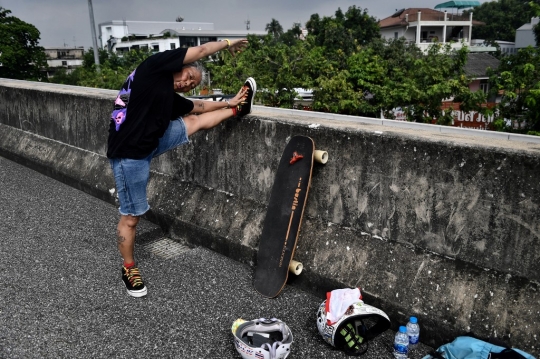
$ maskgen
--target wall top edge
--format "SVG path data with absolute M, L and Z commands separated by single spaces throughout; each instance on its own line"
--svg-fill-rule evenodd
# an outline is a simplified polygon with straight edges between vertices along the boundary
M 326 128 L 344 129 L 355 131 L 371 132 L 375 135 L 386 136 L 411 136 L 432 141 L 450 142 L 455 144 L 488 147 L 500 147 L 506 150 L 524 151 L 535 156 L 540 156 L 540 136 L 534 136 L 492 131 L 468 129 L 449 126 L 444 126 L 366 117 L 343 115 L 319 112 L 276 108 L 254 105 L 252 115 L 281 121 L 298 123 L 314 131 L 322 131 Z M 53 92 L 113 100 L 119 91 L 113 90 L 37 82 L 0 78 L 0 88 L 13 88 L 47 92 Z

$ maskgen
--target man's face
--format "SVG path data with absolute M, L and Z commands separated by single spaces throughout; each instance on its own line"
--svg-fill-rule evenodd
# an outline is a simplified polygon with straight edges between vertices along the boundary
M 201 81 L 202 75 L 196 68 L 192 67 L 186 67 L 181 70 L 183 71 L 178 72 L 173 75 L 174 81 L 174 92 L 187 92 L 199 85 Z

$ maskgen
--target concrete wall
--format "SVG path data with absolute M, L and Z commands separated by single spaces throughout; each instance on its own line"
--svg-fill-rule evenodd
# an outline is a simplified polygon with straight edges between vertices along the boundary
M 159 223 L 174 238 L 192 245 L 202 245 L 253 266 L 266 207 L 281 152 L 292 135 L 312 136 L 318 148 L 329 151 L 330 159 L 326 166 L 316 165 L 296 257 L 306 265 L 303 274 L 290 281 L 322 297 L 326 290 L 352 286 L 362 286 L 367 302 L 380 307 L 392 317 L 394 328 L 411 315 L 417 315 L 422 326 L 422 339 L 435 347 L 456 335 L 471 331 L 481 336 L 495 336 L 532 353 L 539 353 L 540 313 L 540 182 L 540 141 L 533 137 L 481 132 L 489 136 L 478 137 L 479 132 L 410 124 L 412 128 L 390 127 L 405 125 L 395 121 L 369 120 L 359 123 L 347 116 L 324 116 L 314 113 L 287 111 L 270 113 L 258 106 L 253 114 L 242 120 L 232 119 L 210 131 L 196 134 L 190 144 L 162 156 L 154 162 L 149 189 L 151 211 L 147 217 Z M 109 115 L 116 92 L 0 79 L 0 155 L 32 167 L 114 204 L 114 183 L 105 153 Z

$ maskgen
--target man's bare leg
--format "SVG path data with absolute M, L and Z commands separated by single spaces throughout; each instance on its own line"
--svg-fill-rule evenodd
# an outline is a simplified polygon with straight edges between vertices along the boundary
M 207 130 L 212 128 L 218 125 L 222 122 L 232 117 L 233 117 L 234 113 L 232 109 L 224 109 L 220 110 L 217 110 L 196 115 L 193 114 L 185 116 L 183 118 L 187 130 L 188 136 L 190 136 L 200 130 Z
M 122 215 L 119 221 L 117 229 L 117 241 L 119 252 L 124 260 L 124 264 L 122 270 L 122 279 L 126 287 L 128 294 L 134 297 L 141 297 L 147 295 L 147 289 L 143 282 L 139 269 L 136 266 L 134 260 L 134 245 L 135 241 L 136 227 L 139 221 L 139 217 L 128 215 Z
M 140 217 L 129 215 L 121 215 L 118 225 L 117 230 L 117 239 L 118 249 L 125 263 L 134 263 L 134 245 L 135 241 L 136 227 L 139 221 Z

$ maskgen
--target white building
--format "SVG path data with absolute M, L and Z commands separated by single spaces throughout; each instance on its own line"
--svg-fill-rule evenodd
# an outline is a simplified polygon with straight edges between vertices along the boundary
M 514 42 L 505 41 L 499 40 L 494 41 L 498 44 L 500 49 L 503 54 L 508 55 L 512 55 L 516 53 L 517 51 L 517 49 Z
M 50 77 L 54 76 L 54 73 L 60 69 L 65 69 L 66 73 L 70 73 L 76 68 L 82 66 L 83 62 L 84 47 L 45 47 L 45 53 L 47 61 L 47 76 Z
M 228 39 L 245 38 L 248 34 L 261 35 L 267 35 L 266 31 L 240 30 L 214 30 L 214 23 L 184 22 L 127 21 L 116 20 L 98 24 L 99 36 L 102 49 L 107 49 L 114 52 L 126 52 L 132 49 L 147 48 L 157 52 L 183 47 L 197 46 L 208 42 Z
M 386 39 L 397 39 L 403 37 L 411 44 L 415 44 L 421 49 L 425 51 L 435 42 L 444 44 L 450 43 L 452 48 L 460 48 L 463 46 L 471 47 L 471 36 L 473 26 L 485 25 L 484 23 L 473 20 L 472 13 L 468 16 L 440 11 L 428 8 L 410 8 L 400 10 L 393 15 L 379 21 L 380 31 L 382 37 Z M 440 5 L 450 6 L 445 3 Z
M 536 47 L 536 42 L 535 35 L 533 30 L 534 26 L 538 24 L 540 20 L 540 18 L 536 17 L 531 19 L 531 22 L 525 24 L 516 30 L 515 41 L 515 46 L 517 49 L 524 48 L 529 46 Z
M 498 47 L 489 45 L 484 39 L 472 39 L 471 43 L 470 52 L 496 52 Z M 495 40 L 494 43 L 496 43 L 502 54 L 508 55 L 516 53 L 515 43 L 506 41 L 499 40 Z

